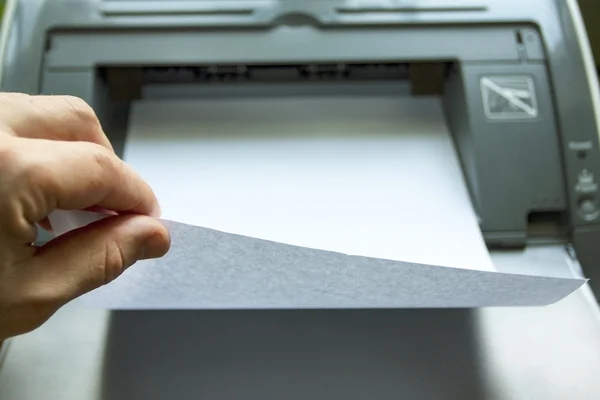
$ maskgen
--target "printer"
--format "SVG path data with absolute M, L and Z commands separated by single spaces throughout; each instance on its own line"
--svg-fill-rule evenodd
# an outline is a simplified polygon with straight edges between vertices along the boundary
M 268 87 L 270 82 L 334 82 L 341 85 L 357 82 L 406 82 L 409 96 L 439 96 L 443 105 L 445 118 L 453 138 L 485 242 L 490 252 L 560 244 L 582 267 L 596 293 L 600 293 L 600 167 L 597 82 L 584 32 L 571 19 L 571 2 L 560 0 L 388 0 L 195 0 L 46 0 L 8 1 L 1 50 L 1 90 L 79 96 L 93 106 L 118 154 L 122 156 L 131 104 L 160 87 L 163 94 L 226 82 L 230 85 L 251 83 Z

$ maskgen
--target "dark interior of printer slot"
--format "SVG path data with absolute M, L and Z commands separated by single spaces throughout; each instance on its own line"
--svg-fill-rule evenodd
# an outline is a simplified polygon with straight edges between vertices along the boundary
M 431 62 L 375 63 L 334 63 L 270 64 L 161 65 L 103 65 L 96 69 L 95 108 L 118 154 L 123 150 L 131 103 L 141 99 L 198 96 L 257 96 L 297 95 L 317 93 L 327 95 L 384 94 L 442 95 L 445 77 L 451 70 L 453 63 L 446 61 Z
M 350 63 L 278 65 L 250 65 L 244 64 L 222 65 L 186 66 L 114 66 L 99 68 L 99 75 L 108 87 L 111 100 L 136 100 L 142 98 L 144 85 L 159 85 L 176 84 L 201 85 L 230 84 L 266 83 L 341 82 L 366 82 L 399 81 L 410 83 L 410 92 L 414 95 L 439 95 L 443 93 L 444 78 L 452 66 L 452 62 L 438 61 L 432 62 L 397 63 Z

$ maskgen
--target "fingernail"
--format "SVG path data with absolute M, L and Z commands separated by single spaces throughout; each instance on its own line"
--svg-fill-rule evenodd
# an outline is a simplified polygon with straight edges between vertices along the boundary
M 166 252 L 164 240 L 158 235 L 155 235 L 146 240 L 146 241 L 142 247 L 138 260 L 144 260 L 158 258 L 163 256 Z

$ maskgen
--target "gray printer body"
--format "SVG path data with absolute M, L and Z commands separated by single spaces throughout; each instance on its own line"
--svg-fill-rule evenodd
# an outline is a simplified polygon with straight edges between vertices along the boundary
M 598 129 L 593 98 L 579 41 L 565 0 L 394 1 L 380 2 L 331 0 L 215 1 L 23 0 L 14 2 L 3 49 L 1 90 L 79 96 L 93 105 L 118 153 L 122 154 L 130 103 L 147 95 L 146 87 L 157 84 L 185 90 L 190 87 L 202 89 L 219 85 L 258 85 L 275 80 L 297 83 L 327 81 L 345 85 L 358 81 L 408 80 L 413 95 L 440 95 L 485 239 L 489 249 L 515 248 L 561 242 L 569 247 L 600 294 L 600 214 Z

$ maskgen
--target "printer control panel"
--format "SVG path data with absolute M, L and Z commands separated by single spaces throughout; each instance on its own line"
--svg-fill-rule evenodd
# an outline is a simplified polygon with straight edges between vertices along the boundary
M 584 168 L 578 173 L 577 182 L 575 186 L 575 190 L 578 194 L 579 199 L 578 204 L 579 213 L 582 218 L 587 221 L 595 221 L 600 215 L 600 213 L 596 204 L 597 200 L 596 194 L 598 190 L 598 186 L 594 174 L 587 169 Z
M 565 138 L 565 163 L 568 191 L 570 194 L 573 211 L 573 218 L 578 220 L 573 221 L 573 226 L 586 226 L 596 224 L 600 222 L 600 162 L 598 156 L 598 140 L 594 130 L 590 129 L 589 132 L 593 132 L 586 138 L 583 136 L 587 130 L 583 130 L 575 134 L 571 133 L 571 138 Z
M 572 141 L 568 143 L 568 151 L 572 156 L 572 160 L 579 164 L 576 173 L 575 183 L 572 189 L 577 199 L 577 213 L 581 219 L 587 222 L 592 222 L 600 219 L 600 208 L 598 205 L 598 192 L 599 188 L 598 181 L 598 177 L 590 167 L 586 165 L 586 161 L 591 158 L 590 153 L 596 149 L 592 140 L 585 141 Z

